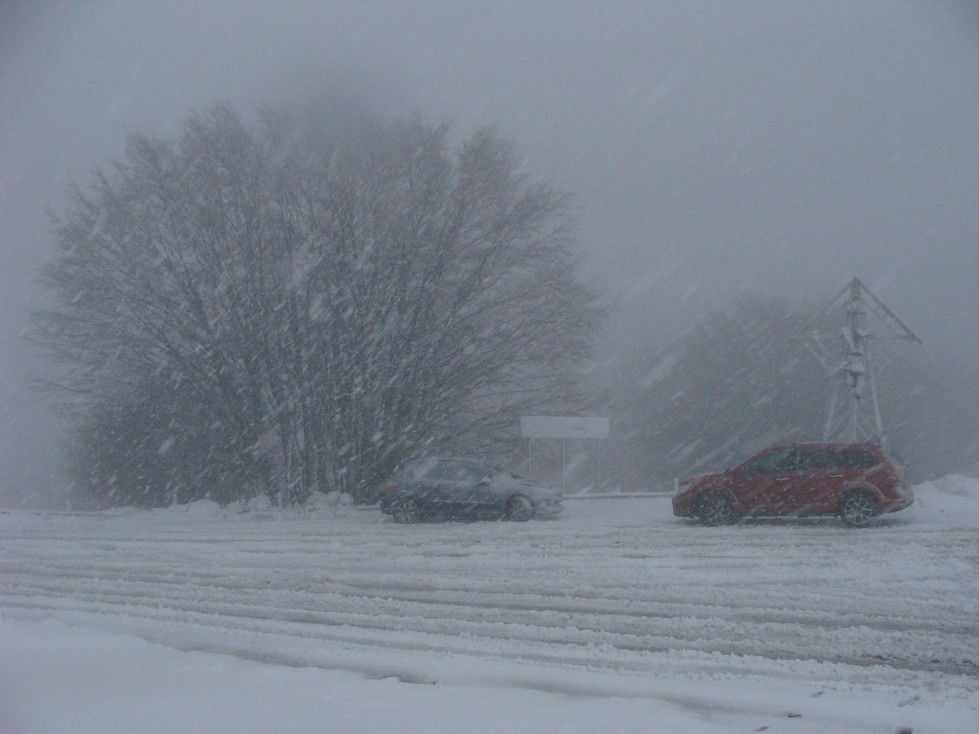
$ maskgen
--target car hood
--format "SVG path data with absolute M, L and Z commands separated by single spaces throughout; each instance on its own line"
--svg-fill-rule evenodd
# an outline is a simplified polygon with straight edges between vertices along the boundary
M 685 492 L 705 483 L 716 479 L 720 479 L 724 474 L 723 472 L 713 472 L 677 479 L 676 492 L 677 494 Z

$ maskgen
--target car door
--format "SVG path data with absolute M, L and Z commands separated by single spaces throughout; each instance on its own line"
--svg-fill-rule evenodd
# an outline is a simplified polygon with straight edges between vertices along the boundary
M 425 460 L 419 462 L 414 474 L 413 491 L 415 498 L 421 502 L 428 512 L 436 516 L 442 516 L 451 512 L 454 500 L 455 486 L 452 480 L 453 474 L 451 462 L 443 460 Z
M 476 513 L 479 509 L 479 499 L 477 495 L 477 486 L 482 478 L 483 473 L 478 466 L 469 461 L 459 460 L 443 460 L 440 465 L 439 496 L 448 514 L 464 516 Z
M 791 502 L 792 488 L 797 475 L 797 452 L 793 449 L 780 449 L 765 452 L 745 463 L 737 472 L 731 488 L 737 499 L 743 513 L 756 515 L 777 515 L 786 513 Z
M 485 517 L 493 515 L 500 503 L 499 493 L 492 479 L 494 471 L 475 462 L 460 462 L 460 493 L 464 500 L 468 512 L 473 516 Z
M 838 452 L 825 448 L 802 448 L 799 452 L 799 468 L 798 477 L 794 485 L 794 507 L 792 511 L 797 514 L 823 514 L 834 511 L 837 498 L 846 479 L 845 471 L 841 464 Z

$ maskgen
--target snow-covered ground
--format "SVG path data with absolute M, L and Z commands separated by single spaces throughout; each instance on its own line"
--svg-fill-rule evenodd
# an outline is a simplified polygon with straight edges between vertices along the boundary
M 565 515 L 553 522 L 396 525 L 376 511 L 323 505 L 307 511 L 222 510 L 207 503 L 153 512 L 68 515 L 9 512 L 0 514 L 0 730 L 3 734 L 173 732 L 654 732 L 884 733 L 902 731 L 975 734 L 979 725 L 979 481 L 952 477 L 915 487 L 917 504 L 867 530 L 846 529 L 833 521 L 757 522 L 707 529 L 672 518 L 668 497 L 568 500 Z

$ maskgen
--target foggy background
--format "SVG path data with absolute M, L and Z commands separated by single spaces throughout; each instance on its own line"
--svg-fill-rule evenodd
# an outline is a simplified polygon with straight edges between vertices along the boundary
M 833 2 L 469 2 L 441 2 L 104 2 L 0 4 L 0 505 L 41 501 L 58 479 L 60 425 L 23 383 L 39 369 L 23 336 L 29 313 L 45 303 L 33 278 L 53 245 L 44 208 L 62 211 L 69 182 L 86 183 L 92 167 L 120 154 L 131 129 L 171 138 L 189 113 L 226 99 L 247 114 L 259 104 L 317 104 L 328 114 L 354 121 L 362 114 L 396 117 L 413 112 L 453 122 L 461 135 L 490 122 L 521 148 L 531 172 L 577 195 L 577 234 L 584 273 L 619 304 L 602 354 L 612 358 L 625 340 L 668 338 L 710 309 L 749 293 L 825 303 L 857 275 L 925 342 L 923 348 L 938 359 L 976 366 L 979 349 L 979 11 L 973 3 Z

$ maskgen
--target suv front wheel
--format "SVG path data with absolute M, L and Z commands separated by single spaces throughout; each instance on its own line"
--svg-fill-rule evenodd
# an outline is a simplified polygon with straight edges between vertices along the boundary
M 706 492 L 698 504 L 698 516 L 705 525 L 714 526 L 736 523 L 737 517 L 730 501 L 724 494 L 716 490 Z

